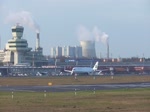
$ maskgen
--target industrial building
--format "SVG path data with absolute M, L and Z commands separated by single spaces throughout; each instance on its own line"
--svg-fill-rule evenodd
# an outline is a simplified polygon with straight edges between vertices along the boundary
M 74 46 L 76 47 L 72 46 L 67 46 L 61 47 L 57 46 L 59 47 L 51 47 L 50 53 L 52 58 L 61 57 L 63 56 L 64 57 L 78 58 L 82 58 L 82 47 L 80 46 Z
M 53 57 L 54 58 L 63 56 L 64 57 L 79 58 L 96 58 L 95 43 L 95 41 L 90 41 L 91 40 L 87 41 L 80 41 L 80 46 L 72 46 L 56 47 L 51 47 L 50 53 L 52 58 Z
M 80 46 L 75 46 L 75 57 L 78 58 L 82 58 L 82 47 Z
M 73 57 L 74 59 L 75 55 L 75 47 L 69 46 L 64 46 L 63 49 L 62 55 L 66 57 Z
M 51 57 L 55 58 L 58 57 L 62 57 L 62 47 L 56 46 L 58 47 L 51 47 L 50 50 Z
M 87 40 L 89 41 L 80 41 L 80 44 L 82 48 L 82 56 L 88 58 L 96 58 L 95 44 L 95 41 L 91 41 Z
M 32 51 L 32 48 L 28 46 L 28 44 L 27 40 L 22 38 L 24 29 L 24 27 L 18 24 L 16 25 L 11 28 L 12 30 L 12 38 L 7 42 L 5 47 L 4 50 L 0 50 L 0 59 L 1 63 L 3 63 L 5 65 L 13 65 L 17 66 L 17 65 L 21 66 L 19 65 L 41 66 L 46 64 L 47 62 L 44 56 L 43 55 L 43 50 L 41 46 L 40 48 L 40 34 L 38 33 L 37 32 L 36 43 L 35 51 Z

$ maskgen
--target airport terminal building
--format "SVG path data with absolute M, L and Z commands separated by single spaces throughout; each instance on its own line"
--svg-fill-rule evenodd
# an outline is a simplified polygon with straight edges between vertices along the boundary
M 12 27 L 12 37 L 6 44 L 5 48 L 2 50 L 0 50 L 0 62 L 4 65 L 10 66 L 13 65 L 17 66 L 18 65 L 36 66 L 42 66 L 47 64 L 47 60 L 46 59 L 43 55 L 43 49 L 40 45 L 40 38 L 39 33 L 37 33 L 36 42 L 36 46 L 34 51 L 33 52 L 32 48 L 28 46 L 28 44 L 27 40 L 22 38 L 23 33 L 24 29 L 24 27 L 18 24 Z

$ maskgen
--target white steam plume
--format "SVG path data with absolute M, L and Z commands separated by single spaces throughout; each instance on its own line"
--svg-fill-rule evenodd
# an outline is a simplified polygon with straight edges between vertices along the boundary
M 98 27 L 95 26 L 93 30 L 93 33 L 96 41 L 100 41 L 104 44 L 108 44 L 108 36 L 105 32 L 101 32 L 100 28 L 99 30 Z
M 85 27 L 86 26 L 80 25 L 77 30 L 77 34 L 79 38 L 79 40 L 93 40 L 91 34 L 92 36 L 91 32 Z
M 32 29 L 36 31 L 36 33 L 39 33 L 40 31 L 39 25 L 37 24 L 33 18 L 31 13 L 27 11 L 23 11 L 19 12 L 13 12 L 15 13 L 11 12 L 6 19 L 6 22 L 9 23 L 19 23 L 23 25 L 26 25 Z
M 108 36 L 104 31 L 101 36 L 101 42 L 105 44 L 108 44 Z
M 106 33 L 101 31 L 98 27 L 95 26 L 92 31 L 89 31 L 85 26 L 81 25 L 80 26 L 78 29 L 78 34 L 79 40 L 90 40 L 94 41 L 101 42 L 106 45 L 108 44 L 108 34 L 106 34 Z

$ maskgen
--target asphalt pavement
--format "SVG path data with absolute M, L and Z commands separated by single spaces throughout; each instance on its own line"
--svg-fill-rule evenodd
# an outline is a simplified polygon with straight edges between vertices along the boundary
M 63 92 L 76 91 L 74 90 L 79 91 L 84 91 L 88 90 L 86 91 L 99 90 L 109 90 L 118 89 L 133 88 L 150 88 L 150 82 L 144 82 L 146 83 L 141 82 L 141 83 L 139 82 L 137 83 L 125 83 L 109 84 L 104 84 L 88 85 L 60 85 L 44 86 L 0 86 L 0 91 L 18 91 L 33 92 L 40 92 L 44 91 L 51 92 Z

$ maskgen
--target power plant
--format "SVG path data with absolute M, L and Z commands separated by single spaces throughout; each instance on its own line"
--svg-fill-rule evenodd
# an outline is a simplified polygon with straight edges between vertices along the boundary
M 96 56 L 95 45 L 95 41 L 91 41 L 89 40 L 87 41 L 80 41 L 80 44 L 82 48 L 82 56 L 88 58 L 95 58 Z
M 59 57 L 61 56 L 75 58 L 96 58 L 95 43 L 95 41 L 90 41 L 90 40 L 88 41 L 80 41 L 80 46 L 72 46 L 56 47 L 52 47 L 51 50 L 51 57 Z
M 50 52 L 51 57 L 55 58 L 53 57 L 57 58 L 55 57 L 62 57 L 63 55 L 63 57 L 78 58 L 82 58 L 82 47 L 80 46 L 67 46 L 59 47 L 61 46 L 57 46 L 55 47 L 51 47 Z

